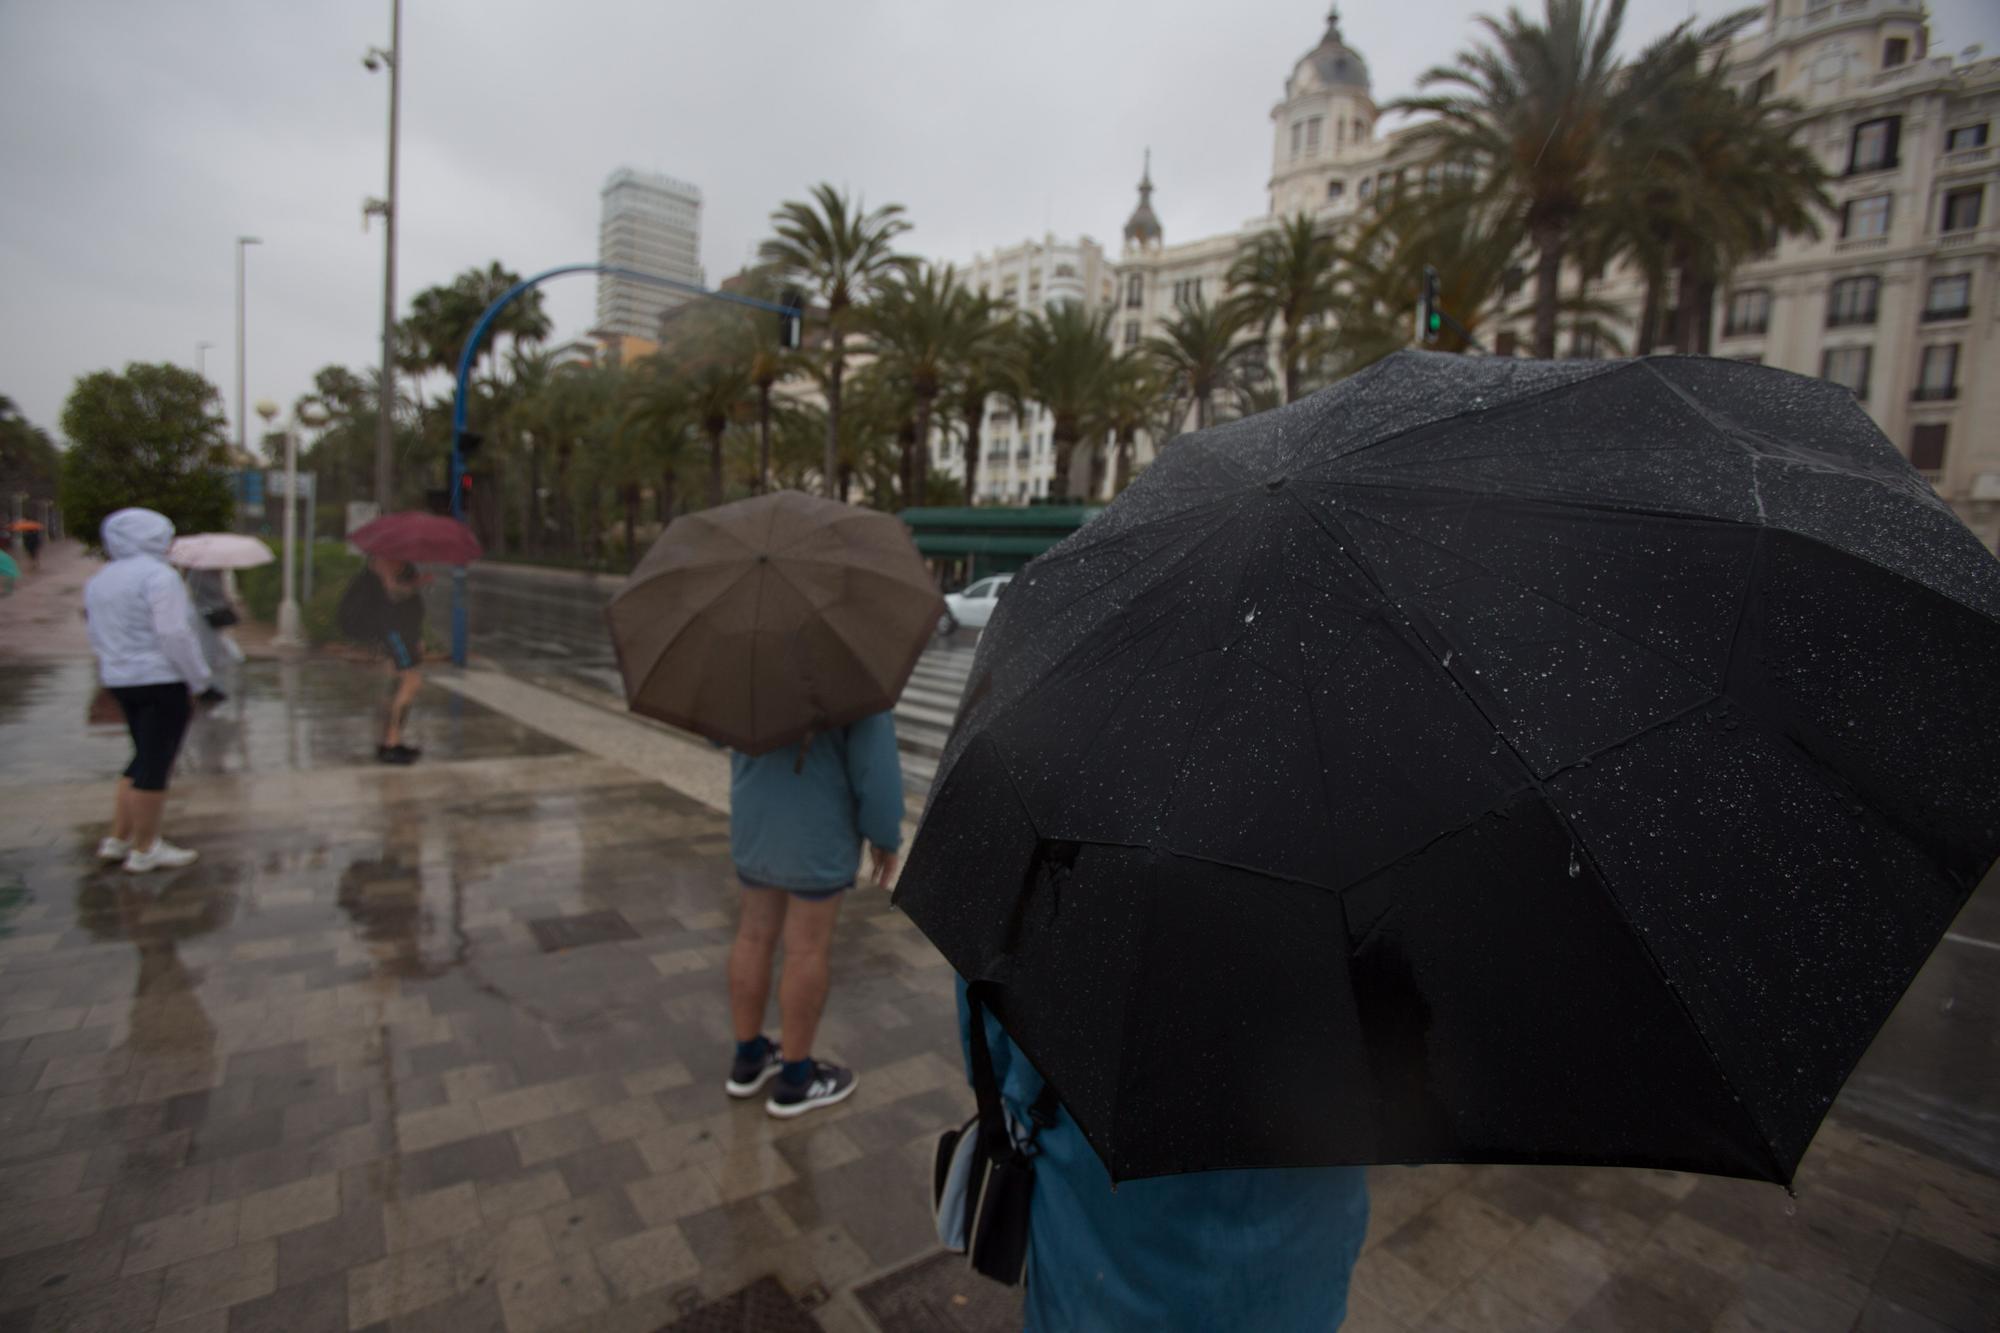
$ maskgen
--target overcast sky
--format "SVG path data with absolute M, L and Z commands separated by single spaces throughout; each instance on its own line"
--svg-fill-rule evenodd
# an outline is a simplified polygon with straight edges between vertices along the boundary
M 912 251 L 950 261 L 1041 233 L 1089 234 L 1114 251 L 1148 144 L 1168 242 L 1230 230 L 1263 211 L 1273 106 L 1292 63 L 1319 40 L 1325 17 L 1320 0 L 1033 0 L 972 4 L 948 0 L 768 0 L 694 5 L 671 0 L 409 0 L 405 7 L 399 299 L 494 258 L 521 272 L 595 257 L 599 187 L 617 165 L 661 170 L 704 190 L 703 255 L 711 283 L 742 265 L 775 205 L 822 178 L 909 209 Z M 382 234 L 361 231 L 361 201 L 384 190 L 387 76 L 363 70 L 363 50 L 388 41 L 388 1 L 0 0 L 0 382 L 31 419 L 53 431 L 76 375 L 137 360 L 194 363 L 197 341 L 212 342 L 205 369 L 234 409 L 233 238 L 250 233 L 247 396 L 289 403 L 329 361 L 363 369 L 379 360 Z M 1345 37 L 1369 62 L 1378 101 L 1411 91 L 1417 73 L 1461 47 L 1491 0 L 1373 0 L 1344 6 Z M 1991 0 L 1933 0 L 1933 50 L 1951 53 L 1974 41 L 2000 53 L 2000 5 Z M 1694 12 L 1708 18 L 1735 7 L 1716 0 L 1634 0 L 1628 48 Z M 546 289 L 559 337 L 576 336 L 592 323 L 594 280 L 579 275 Z

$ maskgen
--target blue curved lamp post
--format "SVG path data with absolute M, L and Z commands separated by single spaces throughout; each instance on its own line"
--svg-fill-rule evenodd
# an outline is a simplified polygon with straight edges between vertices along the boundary
M 720 291 L 622 267 L 589 263 L 579 263 L 555 267 L 519 281 L 495 300 L 479 317 L 461 353 L 456 373 L 449 480 L 451 517 L 464 521 L 464 459 L 459 446 L 467 428 L 469 379 L 480 347 L 501 311 L 521 294 L 552 278 L 575 273 L 605 274 L 769 312 L 794 321 L 802 316 L 798 307 Z M 452 662 L 463 667 L 467 653 L 466 567 L 458 566 L 453 569 L 452 604 Z

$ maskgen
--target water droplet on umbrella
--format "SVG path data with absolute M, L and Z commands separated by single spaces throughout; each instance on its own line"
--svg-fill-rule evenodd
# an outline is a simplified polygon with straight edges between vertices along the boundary
M 1571 878 L 1576 878 L 1580 876 L 1581 870 L 1580 862 L 1576 848 L 1571 847 L 1568 865 L 1568 873 Z

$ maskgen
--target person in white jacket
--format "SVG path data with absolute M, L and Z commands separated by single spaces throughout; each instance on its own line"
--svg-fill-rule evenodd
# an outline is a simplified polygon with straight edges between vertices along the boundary
M 190 865 L 198 855 L 159 836 L 169 775 L 192 713 L 192 696 L 210 687 L 210 672 L 190 623 L 190 606 L 183 583 L 165 558 L 174 535 L 173 523 L 162 514 L 140 507 L 112 512 L 101 525 L 102 544 L 111 562 L 87 583 L 84 596 L 88 629 L 103 685 L 119 700 L 136 750 L 119 782 L 112 828 L 98 848 L 102 860 L 123 862 L 124 870 L 135 873 Z

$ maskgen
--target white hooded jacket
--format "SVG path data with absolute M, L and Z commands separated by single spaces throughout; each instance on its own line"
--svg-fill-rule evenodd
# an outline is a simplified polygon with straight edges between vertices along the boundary
M 108 687 L 181 683 L 198 692 L 209 687 L 210 673 L 190 624 L 190 608 L 182 580 L 164 559 L 174 535 L 173 523 L 163 515 L 144 508 L 126 508 L 110 514 L 101 525 L 102 544 L 112 562 L 88 582 L 84 593 L 89 636 L 98 660 L 101 680 Z

